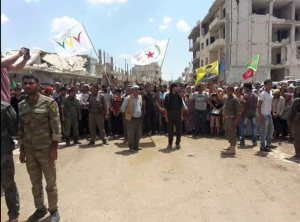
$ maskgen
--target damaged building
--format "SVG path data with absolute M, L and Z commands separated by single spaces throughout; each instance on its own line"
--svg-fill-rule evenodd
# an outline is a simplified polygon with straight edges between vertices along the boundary
M 91 57 L 87 55 L 81 55 L 63 58 L 58 56 L 56 53 L 51 53 L 40 50 L 33 49 L 31 52 L 31 59 L 27 63 L 25 67 L 20 71 L 13 71 L 9 72 L 10 77 L 16 81 L 21 82 L 23 74 L 31 73 L 36 75 L 40 80 L 43 85 L 51 85 L 55 82 L 60 82 L 64 84 L 80 82 L 93 83 L 99 80 L 101 84 L 109 84 L 105 75 L 106 72 L 110 82 L 120 83 L 126 79 L 124 72 L 119 72 L 113 69 L 113 58 L 109 61 L 104 64 L 99 64 L 96 58 Z M 3 55 L 5 57 L 10 57 L 17 54 L 20 51 L 16 50 L 12 50 Z M 20 62 L 24 58 L 20 58 L 16 63 Z
M 189 37 L 190 43 L 190 51 L 193 52 L 193 61 L 194 69 L 224 58 L 226 62 L 226 70 L 224 74 L 220 74 L 220 80 L 226 79 L 229 82 L 242 80 L 242 75 L 246 70 L 245 66 L 251 58 L 258 54 L 261 54 L 260 66 L 257 75 L 257 80 L 260 81 L 270 78 L 275 81 L 283 80 L 288 75 L 300 80 L 300 0 L 215 0 L 208 13 L 202 21 L 198 21 L 196 26 L 192 31 Z

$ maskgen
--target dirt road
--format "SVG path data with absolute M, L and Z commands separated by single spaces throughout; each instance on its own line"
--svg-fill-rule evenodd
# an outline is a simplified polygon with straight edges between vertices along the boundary
M 300 222 L 300 161 L 290 158 L 293 153 L 293 145 L 282 143 L 276 151 L 266 156 L 258 152 L 258 148 L 239 149 L 236 157 L 223 158 L 219 152 L 229 144 L 224 140 L 183 138 L 182 150 L 165 150 L 167 137 L 144 138 L 141 145 L 144 149 L 138 153 L 130 154 L 120 140 L 110 142 L 110 146 L 100 146 L 88 148 L 84 146 L 59 149 L 59 159 L 57 163 L 59 196 L 59 208 L 63 222 L 212 222 Z M 16 163 L 16 180 L 20 191 L 21 207 L 21 221 L 25 221 L 34 210 L 30 181 L 24 164 Z M 4 198 L 1 198 L 1 222 L 5 221 L 7 211 Z

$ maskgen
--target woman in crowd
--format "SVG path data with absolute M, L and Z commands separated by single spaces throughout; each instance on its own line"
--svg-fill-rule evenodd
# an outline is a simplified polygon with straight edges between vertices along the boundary
M 192 92 L 192 88 L 193 87 L 189 86 L 187 88 L 186 94 L 184 98 L 185 103 L 187 107 L 187 110 L 184 115 L 184 121 L 185 129 L 187 134 L 193 134 L 194 119 L 194 115 L 193 111 L 194 107 L 194 101 L 192 100 L 193 96 Z
M 274 128 L 273 139 L 276 139 L 281 133 L 281 119 L 280 119 L 284 111 L 285 107 L 285 99 L 282 97 L 279 89 L 277 89 L 273 91 L 272 109 L 272 113 Z

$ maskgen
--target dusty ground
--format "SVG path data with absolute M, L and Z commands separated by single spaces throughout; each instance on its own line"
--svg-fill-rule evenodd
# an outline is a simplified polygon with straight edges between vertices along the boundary
M 143 139 L 141 146 L 145 148 L 138 153 L 130 154 L 120 140 L 110 142 L 110 146 L 100 146 L 89 148 L 82 146 L 59 149 L 58 172 L 59 204 L 62 221 L 69 222 L 163 222 L 230 222 L 300 222 L 300 161 L 290 158 L 293 153 L 293 145 L 284 143 L 274 152 L 266 156 L 258 152 L 258 148 L 239 149 L 236 158 L 225 158 L 220 155 L 220 151 L 228 146 L 227 142 L 223 140 L 183 138 L 181 151 L 172 150 L 172 152 L 166 150 L 166 137 L 156 137 Z M 16 180 L 19 188 L 21 201 L 21 221 L 25 221 L 34 210 L 30 181 L 24 165 L 16 163 Z M 1 222 L 7 219 L 4 198 L 1 198 Z

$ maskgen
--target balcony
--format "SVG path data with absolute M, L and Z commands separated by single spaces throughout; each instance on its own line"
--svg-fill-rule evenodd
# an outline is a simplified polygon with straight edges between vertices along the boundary
M 195 42 L 190 41 L 189 51 L 192 52 L 196 50 L 198 46 L 199 48 L 200 44 L 200 37 L 198 37 Z
M 225 39 L 217 39 L 216 41 L 212 43 L 209 47 L 209 51 L 218 51 L 220 49 L 225 47 L 226 43 Z
M 225 20 L 220 20 L 219 17 L 216 17 L 213 22 L 209 25 L 209 29 L 211 33 L 212 32 L 218 31 L 219 28 L 225 25 Z
M 200 62 L 200 52 L 198 52 L 195 58 L 194 60 L 193 58 L 193 64 L 198 63 L 196 62 Z

